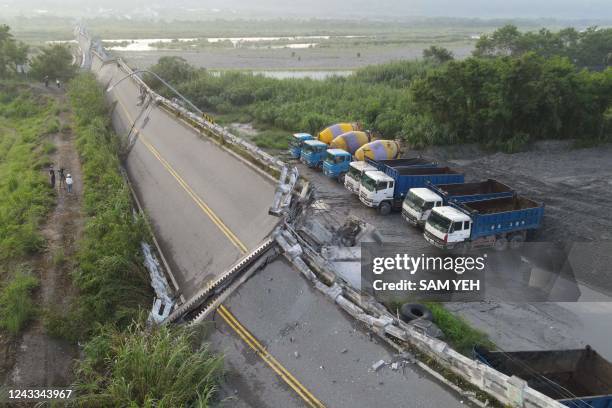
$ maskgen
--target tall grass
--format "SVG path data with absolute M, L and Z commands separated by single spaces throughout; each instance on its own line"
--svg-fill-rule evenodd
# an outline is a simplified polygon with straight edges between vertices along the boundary
M 45 149 L 43 135 L 46 129 L 46 122 L 52 115 L 53 104 L 44 98 L 36 98 L 29 92 L 14 86 L 7 86 L 0 84 L 0 132 L 0 142 L 0 265 L 5 264 L 12 260 L 17 260 L 36 252 L 44 246 L 44 241 L 38 232 L 39 225 L 53 203 L 53 194 L 49 186 L 44 167 L 49 163 L 47 155 L 49 149 Z
M 124 332 L 107 327 L 85 347 L 85 358 L 79 363 L 78 370 L 79 381 L 76 385 L 79 404 L 83 406 L 133 406 L 184 407 L 188 406 L 203 407 L 209 406 L 217 389 L 216 385 L 222 372 L 222 359 L 211 353 L 206 345 L 194 346 L 198 342 L 194 334 L 183 328 L 155 327 L 148 329 L 139 323 L 133 323 Z
M 31 293 L 38 285 L 38 280 L 27 271 L 20 267 L 16 272 L 14 276 L 5 286 L 0 288 L 0 328 L 4 329 L 14 335 L 18 334 L 28 321 L 34 317 L 36 310 L 31 298 Z

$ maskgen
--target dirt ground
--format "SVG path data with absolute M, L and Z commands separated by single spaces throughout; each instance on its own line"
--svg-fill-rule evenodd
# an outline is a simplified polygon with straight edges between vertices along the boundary
M 55 169 L 63 168 L 74 177 L 73 193 L 69 194 L 62 185 L 56 184 L 57 205 L 50 212 L 47 220 L 42 227 L 41 232 L 47 243 L 44 252 L 32 260 L 32 266 L 39 279 L 39 288 L 35 294 L 36 302 L 41 312 L 36 320 L 30 323 L 18 339 L 13 339 L 9 358 L 12 366 L 6 382 L 9 387 L 26 388 L 63 387 L 71 384 L 73 364 L 78 355 L 78 346 L 47 335 L 42 316 L 43 311 L 49 308 L 63 308 L 74 294 L 70 281 L 71 260 L 76 250 L 76 243 L 83 228 L 83 217 L 81 212 L 82 196 L 82 176 L 79 158 L 74 146 L 74 135 L 69 131 L 49 135 L 49 139 L 56 147 L 56 151 L 50 155 Z M 49 93 L 58 100 L 60 106 L 68 106 L 64 92 L 51 88 L 47 90 L 41 87 L 34 91 Z M 61 112 L 59 118 L 61 125 L 70 123 L 70 112 Z

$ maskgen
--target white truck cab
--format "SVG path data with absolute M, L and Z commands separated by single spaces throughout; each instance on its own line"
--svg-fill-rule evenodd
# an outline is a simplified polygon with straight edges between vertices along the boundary
M 453 207 L 446 206 L 433 208 L 426 222 L 424 234 L 425 239 L 434 246 L 445 249 L 451 249 L 469 240 L 471 231 L 472 221 L 470 217 L 466 214 Z
M 394 179 L 383 172 L 378 170 L 366 172 L 363 176 L 360 185 L 359 196 L 362 203 L 369 207 L 377 207 L 384 201 L 393 200 L 394 196 Z
M 359 195 L 360 184 L 363 176 L 366 172 L 372 171 L 376 171 L 375 167 L 369 164 L 364 161 L 352 161 L 349 166 L 349 170 L 344 179 L 344 184 L 347 189 L 353 193 Z
M 427 220 L 433 208 L 442 207 L 443 205 L 443 198 L 428 188 L 411 188 L 407 194 L 402 206 L 402 217 L 408 222 L 413 225 L 423 226 Z

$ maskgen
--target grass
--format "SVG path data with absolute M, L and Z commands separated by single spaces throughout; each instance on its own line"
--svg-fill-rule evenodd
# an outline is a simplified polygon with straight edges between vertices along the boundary
M 31 298 L 31 293 L 38 285 L 38 280 L 28 271 L 23 268 L 18 268 L 14 276 L 0 291 L 0 328 L 4 329 L 14 335 L 18 334 L 25 326 L 36 314 L 36 308 Z
M 49 185 L 46 173 L 46 166 L 49 162 L 48 154 L 50 149 L 45 147 L 43 136 L 47 127 L 47 122 L 52 116 L 52 105 L 45 98 L 35 97 L 21 85 L 8 85 L 0 83 L 0 89 L 2 96 L 0 100 L 0 130 L 2 134 L 0 141 L 0 264 L 22 259 L 39 251 L 44 245 L 44 241 L 38 232 L 40 224 L 53 202 L 53 193 Z
M 490 348 L 494 348 L 494 344 L 485 333 L 471 326 L 465 319 L 450 312 L 440 303 L 429 302 L 425 304 L 432 312 L 433 316 L 433 320 L 444 334 L 444 339 L 457 351 L 467 356 L 471 356 L 474 345 L 481 345 Z
M 85 357 L 78 365 L 79 380 L 76 384 L 79 405 L 87 406 L 142 406 L 177 407 L 182 406 L 209 407 L 217 390 L 217 383 L 222 373 L 223 360 L 211 352 L 206 344 L 201 342 L 194 333 L 184 328 L 171 328 L 167 326 L 156 326 L 149 329 L 140 323 L 133 323 L 124 332 L 107 327 L 96 337 L 86 345 L 84 351 Z

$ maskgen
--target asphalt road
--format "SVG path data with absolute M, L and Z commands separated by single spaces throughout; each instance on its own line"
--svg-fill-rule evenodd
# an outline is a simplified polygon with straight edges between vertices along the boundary
M 381 360 L 391 363 L 397 355 L 377 337 L 370 334 L 323 295 L 286 262 L 277 260 L 255 275 L 232 294 L 224 304 L 276 359 L 326 406 L 343 408 L 398 407 L 414 408 L 419 407 L 460 407 L 466 404 L 456 393 L 442 385 L 411 362 L 395 371 L 388 364 L 377 371 L 372 369 L 372 365 Z M 271 375 L 271 371 L 250 347 L 237 339 L 233 330 L 217 313 L 214 318 L 217 329 L 212 336 L 214 347 L 223 352 L 228 374 L 228 383 L 223 386 L 223 397 L 229 399 L 224 406 L 261 408 L 300 407 L 305 405 L 283 382 Z
M 110 102 L 116 102 L 113 114 L 114 125 L 124 136 L 133 126 L 137 139 L 127 158 L 126 165 L 129 177 L 143 206 L 150 217 L 159 241 L 184 296 L 188 298 L 209 280 L 222 273 L 244 254 L 258 245 L 276 225 L 277 219 L 267 214 L 275 190 L 271 181 L 209 140 L 202 137 L 190 128 L 180 123 L 168 113 L 158 108 L 146 109 L 138 105 L 138 89 L 130 79 L 121 82 L 109 92 Z M 102 67 L 98 74 L 102 84 L 113 84 L 125 77 L 125 73 L 112 63 Z

